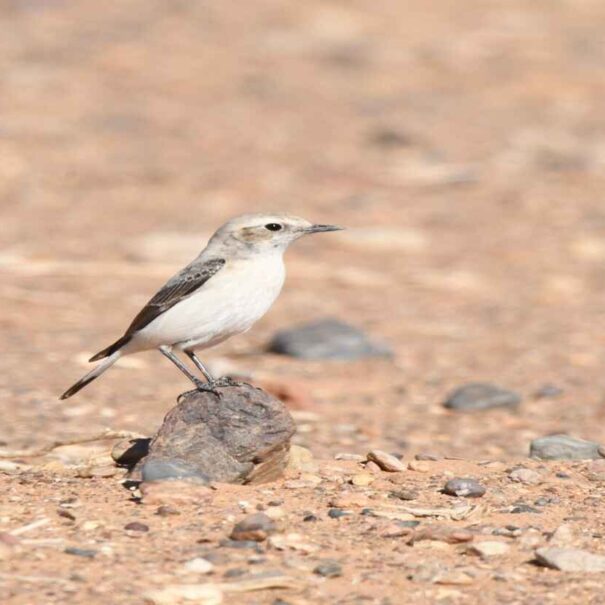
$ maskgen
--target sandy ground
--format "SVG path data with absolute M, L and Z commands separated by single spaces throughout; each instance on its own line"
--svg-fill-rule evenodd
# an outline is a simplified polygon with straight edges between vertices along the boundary
M 73 470 L 93 449 L 61 450 L 1 474 L 0 532 L 17 532 L 19 543 L 6 546 L 0 578 L 0 601 L 12 605 L 48 603 L 141 604 L 145 590 L 168 584 L 233 581 L 272 569 L 296 579 L 296 588 L 225 594 L 227 603 L 603 603 L 602 575 L 569 574 L 533 566 L 533 553 L 560 524 L 571 526 L 570 544 L 603 554 L 602 484 L 583 462 L 539 463 L 526 460 L 531 439 L 557 431 L 605 443 L 604 290 L 605 78 L 605 5 L 597 1 L 475 2 L 282 2 L 85 2 L 5 0 L 0 2 L 0 326 L 0 399 L 3 447 L 29 448 L 107 428 L 151 434 L 187 382 L 159 354 L 149 353 L 127 360 L 71 401 L 59 402 L 56 397 L 87 369 L 86 357 L 112 342 L 161 283 L 199 251 L 216 225 L 238 212 L 276 209 L 350 227 L 346 232 L 302 240 L 288 254 L 289 279 L 278 303 L 252 331 L 207 354 L 210 365 L 294 385 L 310 399 L 297 413 L 298 443 L 312 450 L 320 466 L 305 484 L 222 488 L 202 506 L 183 504 L 179 515 L 157 516 L 157 506 L 138 503 L 121 484 L 122 476 L 80 478 Z M 390 520 L 360 512 L 393 504 L 392 486 L 418 491 L 410 506 L 451 508 L 457 500 L 438 492 L 449 476 L 479 477 L 488 490 L 465 519 L 421 518 L 421 526 L 435 524 L 506 542 L 510 549 L 495 560 L 472 555 L 468 545 L 388 536 Z M 301 362 L 262 352 L 275 330 L 325 315 L 341 317 L 392 345 L 395 359 L 347 363 Z M 220 546 L 236 521 L 255 506 L 280 509 L 281 535 L 296 532 L 318 548 L 282 550 L 264 542 L 255 550 Z M 524 398 L 519 409 L 457 415 L 441 406 L 451 388 L 480 379 L 518 391 Z M 431 452 L 440 459 L 398 475 L 378 474 L 371 486 L 350 485 L 361 466 L 333 459 L 338 452 L 364 454 L 374 447 L 405 456 Z M 214 557 L 215 571 L 201 578 L 181 575 L 184 563 L 197 556 Z M 544 483 L 532 487 L 510 481 L 509 470 L 521 463 L 540 472 Z M 341 562 L 342 577 L 325 579 L 311 571 L 322 558 Z M 510 513 L 518 501 L 532 506 L 539 498 L 551 498 L 537 513 Z M 332 520 L 327 512 L 340 497 L 354 514 Z M 93 559 L 65 553 L 70 545 L 97 551 Z M 446 581 L 416 568 L 444 564 Z M 535 397 L 547 383 L 563 389 L 558 397 Z M 123 530 L 130 520 L 147 524 L 148 533 Z M 66 504 L 74 504 L 72 519 L 58 514 Z

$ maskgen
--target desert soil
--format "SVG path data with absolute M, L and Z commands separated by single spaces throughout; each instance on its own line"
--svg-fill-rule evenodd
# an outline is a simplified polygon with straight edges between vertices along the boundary
M 217 584 L 227 604 L 604 603 L 603 575 L 547 569 L 534 564 L 536 548 L 557 544 L 605 555 L 604 474 L 584 461 L 539 462 L 528 459 L 529 442 L 536 437 L 562 432 L 604 444 L 605 224 L 604 3 L 597 0 L 509 2 L 454 1 L 242 2 L 2 0 L 0 4 L 0 296 L 0 396 L 2 449 L 29 449 L 111 428 L 151 435 L 187 381 L 156 352 L 128 359 L 71 400 L 60 402 L 57 396 L 87 369 L 87 358 L 119 336 L 134 314 L 164 280 L 196 254 L 217 224 L 237 213 L 277 209 L 350 229 L 301 241 L 287 255 L 289 278 L 279 302 L 253 330 L 204 356 L 218 372 L 233 371 L 291 388 L 297 395 L 295 443 L 311 449 L 317 466 L 265 486 L 220 486 L 211 494 L 161 505 L 123 487 L 124 471 L 104 466 L 103 476 L 87 476 L 91 456 L 106 456 L 112 441 L 60 448 L 44 456 L 0 461 L 0 600 L 4 605 L 143 603 L 155 591 L 184 584 Z M 394 358 L 342 362 L 304 361 L 267 354 L 264 347 L 276 330 L 319 317 L 340 317 L 393 347 Z M 522 394 L 520 407 L 463 414 L 446 410 L 441 403 L 453 388 L 472 381 L 491 382 Z M 259 509 L 274 516 L 279 531 L 261 543 L 225 543 L 235 523 Z M 365 455 L 376 448 L 402 456 L 409 470 L 390 474 L 334 457 L 340 453 Z M 439 491 L 451 477 L 475 477 L 487 490 L 481 499 L 455 498 Z M 240 591 L 271 572 L 287 587 Z M 479 556 L 472 547 L 482 541 L 503 542 L 502 553 Z M 520 466 L 536 471 L 534 484 L 514 482 L 509 473 Z M 313 570 L 328 559 L 342 568 L 339 577 L 324 577 Z M 186 563 L 201 556 L 213 565 L 207 574 Z M 414 461 L 417 454 L 430 454 L 435 460 Z

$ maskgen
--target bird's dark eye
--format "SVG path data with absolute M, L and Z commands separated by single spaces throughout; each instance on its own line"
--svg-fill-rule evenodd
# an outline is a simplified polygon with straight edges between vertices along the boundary
M 266 224 L 265 227 L 267 230 L 274 231 L 278 231 L 282 229 L 284 227 L 280 224 L 276 223 L 268 223 L 270 224 Z

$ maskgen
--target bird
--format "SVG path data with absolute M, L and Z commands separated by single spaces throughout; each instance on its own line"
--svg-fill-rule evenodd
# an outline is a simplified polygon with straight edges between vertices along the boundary
M 197 390 L 210 392 L 220 395 L 216 388 L 237 384 L 228 377 L 215 378 L 196 354 L 197 351 L 216 346 L 231 337 L 245 332 L 269 310 L 281 291 L 285 278 L 284 253 L 289 245 L 304 235 L 342 230 L 338 225 L 314 224 L 300 217 L 279 213 L 256 213 L 240 215 L 226 222 L 212 235 L 206 246 L 196 258 L 167 281 L 134 318 L 124 334 L 113 343 L 92 357 L 89 362 L 101 362 L 63 393 L 60 400 L 71 397 L 101 375 L 122 357 L 148 350 L 157 349 L 191 380 Z M 206 381 L 197 377 L 176 352 L 185 353 Z

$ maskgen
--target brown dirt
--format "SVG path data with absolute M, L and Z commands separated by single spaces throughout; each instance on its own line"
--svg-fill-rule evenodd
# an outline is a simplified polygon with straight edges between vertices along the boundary
M 0 405 L 4 416 L 0 438 L 9 448 L 43 445 L 108 426 L 150 434 L 186 385 L 174 368 L 152 352 L 127 361 L 67 403 L 56 396 L 85 371 L 87 357 L 119 335 L 142 303 L 203 245 L 208 233 L 232 214 L 278 208 L 319 221 L 343 223 L 351 229 L 301 242 L 288 253 L 289 280 L 279 302 L 252 331 L 206 356 L 216 367 L 231 367 L 261 379 L 294 384 L 316 401 L 297 413 L 299 442 L 312 450 L 320 464 L 318 485 L 288 489 L 281 482 L 260 488 L 220 488 L 205 506 L 183 505 L 180 516 L 157 517 L 154 505 L 137 504 L 120 484 L 120 474 L 105 478 L 77 478 L 71 466 L 94 451 L 82 446 L 33 461 L 33 468 L 1 474 L 0 532 L 7 532 L 38 520 L 49 520 L 20 535 L 20 543 L 3 550 L 0 601 L 12 605 L 39 603 L 139 604 L 146 589 L 192 580 L 177 573 L 193 556 L 216 555 L 214 574 L 194 581 L 220 582 L 230 568 L 249 574 L 274 569 L 295 577 L 302 586 L 287 590 L 229 593 L 225 602 L 272 603 L 604 603 L 601 577 L 544 570 L 530 564 L 534 534 L 546 544 L 546 534 L 564 521 L 572 527 L 575 545 L 603 553 L 602 482 L 587 480 L 586 463 L 530 464 L 541 468 L 546 483 L 532 488 L 510 482 L 506 473 L 519 460 L 525 461 L 531 438 L 559 431 L 604 443 L 605 5 L 597 0 L 547 2 L 129 2 L 2 0 L 0 3 Z M 429 462 L 427 472 L 406 471 L 402 486 L 420 492 L 414 506 L 452 507 L 453 499 L 438 492 L 449 474 L 478 476 L 488 488 L 474 516 L 459 521 L 422 521 L 483 532 L 490 539 L 506 540 L 511 550 L 495 562 L 467 554 L 467 546 L 383 537 L 385 519 L 359 513 L 336 520 L 327 517 L 329 501 L 353 492 L 380 509 L 391 502 L 389 475 L 358 488 L 346 482 L 361 469 L 332 459 L 340 451 L 365 454 L 371 447 L 404 454 L 408 460 L 420 451 L 464 459 Z M 266 340 L 276 329 L 319 316 L 339 316 L 388 341 L 397 353 L 393 361 L 306 363 L 261 353 Z M 283 532 L 298 532 L 320 549 L 308 554 L 260 545 L 261 553 L 218 546 L 247 508 L 281 499 Z M 520 409 L 459 416 L 443 409 L 441 402 L 452 387 L 471 380 L 488 380 L 519 391 L 525 397 Z M 439 564 L 471 570 L 468 584 L 441 584 L 414 566 Z M 338 559 L 344 565 L 341 578 L 321 579 L 309 570 L 322 558 Z M 539 497 L 551 498 L 540 514 L 510 514 L 517 500 L 531 505 Z M 539 399 L 533 395 L 544 383 L 563 388 L 562 397 Z M 522 527 L 521 537 L 489 537 L 490 528 Z M 123 529 L 129 521 L 141 521 L 151 528 L 138 538 Z M 93 560 L 64 553 L 66 545 L 98 551 Z M 56 510 L 65 499 L 77 498 L 73 521 Z M 303 522 L 308 510 L 318 522 Z

